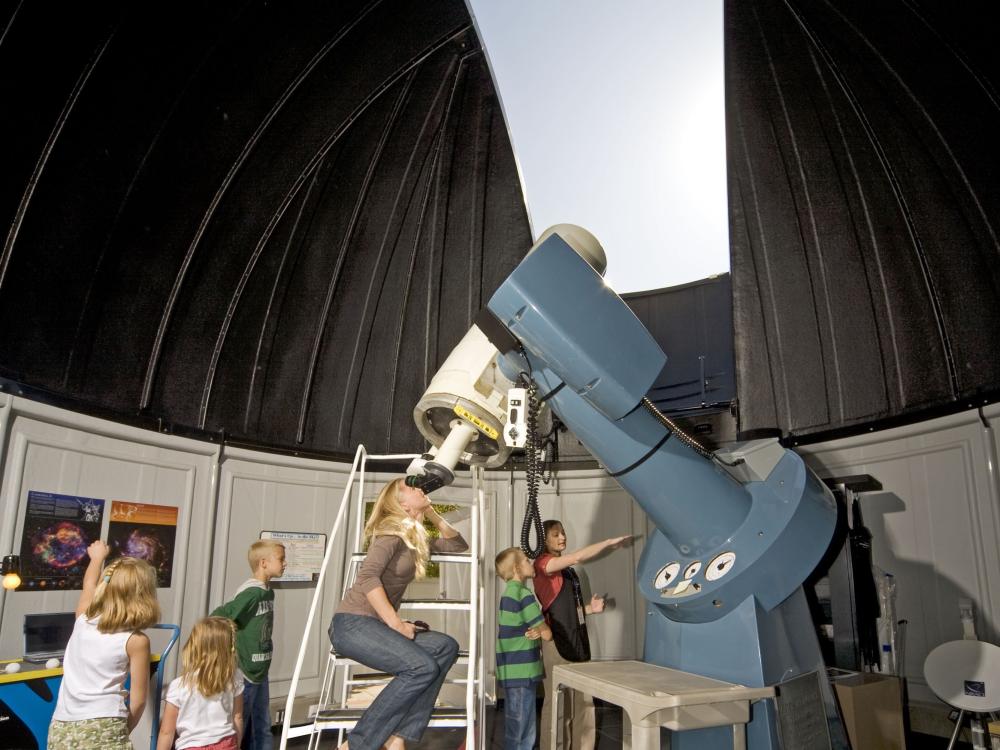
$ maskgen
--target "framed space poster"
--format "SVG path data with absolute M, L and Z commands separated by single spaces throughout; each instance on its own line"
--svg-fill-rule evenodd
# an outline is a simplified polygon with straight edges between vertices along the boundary
M 21 544 L 22 591 L 69 590 L 82 588 L 83 575 L 89 562 L 87 547 L 100 537 L 105 501 L 101 499 L 30 490 L 28 494 Z
M 178 514 L 178 507 L 135 502 L 112 500 L 108 536 L 108 543 L 111 548 L 109 561 L 121 556 L 135 557 L 146 560 L 157 570 L 157 587 L 168 588 L 171 584 Z

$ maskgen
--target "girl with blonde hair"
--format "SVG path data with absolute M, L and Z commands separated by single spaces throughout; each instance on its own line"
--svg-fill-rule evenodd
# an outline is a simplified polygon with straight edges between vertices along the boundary
M 237 750 L 240 744 L 243 722 L 243 675 L 237 666 L 236 653 L 236 623 L 224 617 L 206 617 L 196 623 L 182 651 L 182 674 L 169 684 L 157 742 L 157 750 L 170 750 L 176 737 L 176 749 L 209 748 L 213 750 Z
M 145 561 L 128 557 L 118 558 L 102 571 L 101 566 L 111 550 L 103 541 L 95 541 L 88 548 L 90 560 L 83 579 L 83 587 L 76 609 L 77 620 L 67 646 L 63 664 L 64 673 L 48 737 L 49 750 L 132 750 L 129 735 L 140 719 L 146 704 L 149 680 L 150 642 L 142 630 L 156 623 L 161 615 L 156 593 L 156 571 Z M 124 691 L 126 679 L 130 679 L 130 690 Z
M 462 552 L 469 548 L 464 538 L 433 509 L 423 490 L 406 486 L 402 478 L 391 481 L 381 490 L 365 528 L 366 555 L 353 584 L 340 603 L 331 623 L 329 633 L 335 652 L 373 669 L 395 676 L 370 705 L 347 738 L 351 750 L 404 750 L 406 741 L 418 743 L 427 725 L 439 690 L 458 653 L 458 643 L 450 636 L 428 630 L 425 624 L 403 621 L 397 612 L 406 587 L 415 578 L 423 578 L 431 552 Z M 430 541 L 424 526 L 425 519 L 437 527 L 441 536 Z

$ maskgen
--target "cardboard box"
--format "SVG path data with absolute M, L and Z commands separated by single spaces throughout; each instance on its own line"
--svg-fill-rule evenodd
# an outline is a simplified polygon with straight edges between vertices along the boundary
M 834 676 L 832 680 L 847 733 L 852 746 L 856 750 L 905 750 L 905 741 L 901 683 L 899 677 L 875 673 L 850 673 L 842 676 Z
M 994 750 L 1000 750 L 1000 721 L 990 721 L 988 725 L 988 731 L 991 742 L 991 748 Z

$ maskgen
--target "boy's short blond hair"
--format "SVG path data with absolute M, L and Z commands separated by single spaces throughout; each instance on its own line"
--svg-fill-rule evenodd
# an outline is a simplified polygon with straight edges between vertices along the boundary
M 260 540 L 253 543 L 250 547 L 248 553 L 248 560 L 251 571 L 255 574 L 260 563 L 264 558 L 268 557 L 278 551 L 279 549 L 284 552 L 285 548 L 282 543 L 271 540 Z
M 519 560 L 519 556 L 523 556 L 524 552 L 518 547 L 510 547 L 500 552 L 495 559 L 495 568 L 498 576 L 505 581 L 509 581 L 514 577 L 516 570 L 516 566 Z

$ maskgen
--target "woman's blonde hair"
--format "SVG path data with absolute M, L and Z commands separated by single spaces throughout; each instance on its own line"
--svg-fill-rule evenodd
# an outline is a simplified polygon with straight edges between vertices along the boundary
M 386 484 L 378 496 L 364 530 L 364 540 L 366 548 L 374 537 L 390 535 L 399 537 L 413 551 L 416 570 L 416 579 L 424 578 L 426 571 L 426 565 L 430 555 L 427 531 L 421 522 L 413 519 L 404 511 L 399 502 L 398 495 L 404 481 L 400 478 Z
M 182 650 L 182 662 L 183 682 L 187 687 L 195 689 L 207 698 L 217 695 L 232 686 L 236 666 L 236 623 L 226 618 L 213 616 L 204 618 L 196 623 Z
M 160 609 L 157 597 L 157 575 L 155 569 L 145 560 L 129 557 L 120 557 L 104 569 L 92 600 L 85 613 L 88 619 L 98 618 L 98 632 L 107 633 L 141 630 L 150 627 L 160 620 Z

